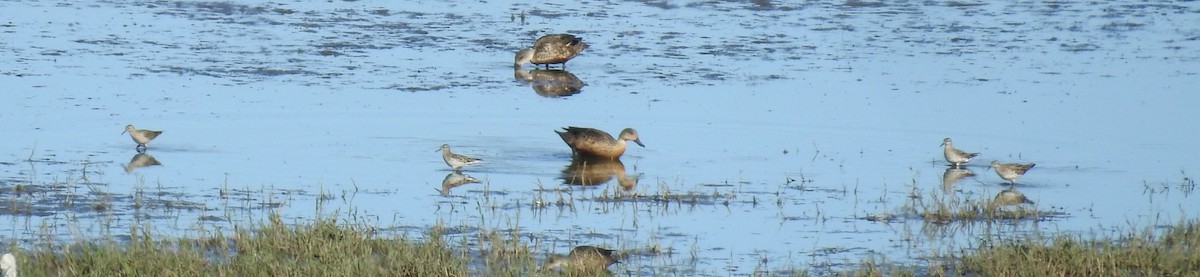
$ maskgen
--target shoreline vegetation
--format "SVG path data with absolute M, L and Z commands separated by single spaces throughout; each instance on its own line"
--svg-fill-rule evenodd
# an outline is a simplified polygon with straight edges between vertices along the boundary
M 578 245 L 550 245 L 519 229 L 520 208 L 509 226 L 480 225 L 449 227 L 437 222 L 418 233 L 370 221 L 356 210 L 327 212 L 327 200 L 340 198 L 321 187 L 315 197 L 317 213 L 313 217 L 285 223 L 278 211 L 284 205 L 270 190 L 231 190 L 222 185 L 220 198 L 241 201 L 266 201 L 265 210 L 241 210 L 244 205 L 225 203 L 224 216 L 213 216 L 214 220 L 230 220 L 227 229 L 200 229 L 186 235 L 163 235 L 150 223 L 134 223 L 124 232 L 81 236 L 75 230 L 67 240 L 57 234 L 63 229 L 77 230 L 80 226 L 52 224 L 26 228 L 23 238 L 11 237 L 0 253 L 14 253 L 21 276 L 288 276 L 311 275 L 356 276 L 583 276 L 636 275 L 640 276 L 727 275 L 732 272 L 701 272 L 679 265 L 674 256 L 697 261 L 697 245 L 686 246 L 663 245 L 657 240 L 627 242 L 613 247 L 626 258 L 602 272 L 544 270 L 542 264 L 549 254 L 546 249 L 561 249 Z M 1182 218 L 1173 225 L 1155 224 L 1145 229 L 1132 226 L 1100 235 L 1062 232 L 1048 233 L 1039 227 L 1003 235 L 985 232 L 964 246 L 936 247 L 895 262 L 893 257 L 872 252 L 856 260 L 823 264 L 791 260 L 767 264 L 766 258 L 752 271 L 755 276 L 1124 276 L 1184 276 L 1200 270 L 1200 220 Z M 909 186 L 906 200 L 892 209 L 895 213 L 881 213 L 857 218 L 879 224 L 923 223 L 932 231 L 988 225 L 1033 225 L 1067 215 L 1060 211 L 1044 210 L 1011 188 L 960 198 L 958 192 L 941 188 L 926 191 L 915 181 Z M 16 215 L 38 215 L 58 209 L 82 212 L 111 212 L 120 207 L 132 207 L 135 211 L 193 209 L 201 204 L 162 198 L 141 183 L 130 196 L 108 193 L 89 182 L 85 174 L 83 183 L 55 182 L 45 185 L 22 185 L 0 188 L 0 195 L 8 195 L 0 210 Z M 681 207 L 747 205 L 784 206 L 782 197 L 731 190 L 671 191 L 664 186 L 656 192 L 605 189 L 577 196 L 574 189 L 539 189 L 528 201 L 530 209 L 574 209 L 575 201 L 620 205 L 627 203 Z M 1186 176 L 1179 189 L 1190 194 L 1196 187 Z M 476 203 L 478 210 L 495 210 L 497 203 L 487 201 Z M 34 196 L 70 200 L 50 203 L 31 201 Z M 803 177 L 799 183 L 780 188 L 806 190 Z M 228 219 L 244 215 L 251 217 L 246 221 Z M 905 238 L 908 243 L 922 243 L 919 238 Z M 781 214 L 782 221 L 801 219 Z M 1170 184 L 1146 189 L 1171 189 Z M 481 193 L 491 193 L 486 183 Z M 818 216 L 811 219 L 819 221 L 830 218 Z M 462 227 L 476 231 L 456 232 Z
M 131 227 L 128 241 L 107 240 L 52 243 L 33 249 L 5 248 L 17 256 L 21 276 L 288 276 L 311 275 L 356 276 L 539 276 L 620 275 L 671 275 L 679 272 L 659 272 L 615 266 L 608 272 L 538 271 L 541 255 L 514 236 L 497 235 L 480 237 L 480 243 L 467 243 L 468 237 L 450 239 L 441 235 L 436 225 L 420 239 L 389 235 L 366 223 L 347 221 L 330 216 L 292 225 L 285 224 L 273 213 L 268 220 L 252 228 L 238 228 L 229 234 L 214 232 L 208 236 L 164 239 L 154 237 L 152 229 Z M 1114 237 L 1032 233 L 1020 237 L 984 241 L 971 249 L 960 249 L 947 255 L 929 254 L 926 266 L 892 263 L 880 256 L 864 258 L 856 267 L 831 274 L 843 276 L 943 276 L 958 275 L 1001 276 L 1186 276 L 1200 270 L 1200 220 L 1183 220 L 1176 224 L 1144 230 L 1130 230 Z M 766 276 L 793 276 L 826 275 L 831 273 L 810 273 L 804 265 L 792 264 L 784 268 L 759 270 Z

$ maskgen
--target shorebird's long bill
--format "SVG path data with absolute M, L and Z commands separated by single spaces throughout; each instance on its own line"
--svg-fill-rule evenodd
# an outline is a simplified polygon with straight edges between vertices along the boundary
M 121 134 L 124 134 L 128 132 L 128 130 L 123 130 Z
M 633 140 L 636 144 L 642 147 L 645 147 L 643 143 L 639 140 L 641 139 L 637 139 Z

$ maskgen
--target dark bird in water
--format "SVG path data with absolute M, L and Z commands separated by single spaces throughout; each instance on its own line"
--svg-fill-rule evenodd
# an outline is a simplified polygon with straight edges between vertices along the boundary
M 517 52 L 514 63 L 514 67 L 519 67 L 528 62 L 538 66 L 545 65 L 547 70 L 551 64 L 562 64 L 564 69 L 566 62 L 576 56 L 589 46 L 581 40 L 582 38 L 567 34 L 548 34 L 540 38 L 534 43 L 532 47 L 523 49 Z
M 579 246 L 572 249 L 568 255 L 555 254 L 548 257 L 543 265 L 542 270 L 565 269 L 572 272 L 596 272 L 603 271 L 609 266 L 618 262 L 612 250 L 602 248 L 593 246 Z
M 625 141 L 632 141 L 640 146 L 645 147 L 638 135 L 637 131 L 631 128 L 624 128 L 615 140 L 611 135 L 603 131 L 591 128 L 575 127 L 566 127 L 561 131 L 555 131 L 572 150 L 575 155 L 589 157 L 611 159 L 617 159 L 623 154 L 626 149 L 627 144 Z

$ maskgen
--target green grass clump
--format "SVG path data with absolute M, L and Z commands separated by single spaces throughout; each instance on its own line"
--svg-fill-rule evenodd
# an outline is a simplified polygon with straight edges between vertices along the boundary
M 1036 239 L 1013 240 L 970 252 L 961 257 L 959 272 L 979 274 L 983 276 L 1195 276 L 1200 269 L 1200 221 L 1192 221 L 1175 225 L 1164 234 L 1157 235 L 1150 231 L 1126 234 L 1116 239 L 1083 239 L 1067 235 L 1056 235 L 1047 242 Z
M 220 234 L 200 239 L 181 239 L 158 241 L 150 238 L 147 231 L 133 230 L 130 242 L 79 243 L 41 248 L 27 253 L 17 252 L 22 276 L 468 276 L 468 256 L 449 249 L 439 234 L 433 233 L 419 241 L 408 240 L 403 238 L 383 238 L 376 235 L 373 228 L 365 225 L 340 223 L 335 219 L 319 219 L 310 223 L 288 226 L 275 221 L 253 230 L 238 230 L 226 238 Z

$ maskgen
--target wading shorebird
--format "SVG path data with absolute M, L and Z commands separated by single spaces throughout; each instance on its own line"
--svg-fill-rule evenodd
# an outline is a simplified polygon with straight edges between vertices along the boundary
M 16 260 L 14 255 L 10 253 L 5 253 L 0 259 L 0 273 L 3 273 L 3 277 L 17 277 L 17 265 Z
M 632 141 L 641 147 L 645 147 L 638 135 L 637 131 L 631 128 L 626 128 L 622 130 L 617 139 L 603 131 L 591 128 L 575 127 L 566 127 L 561 131 L 555 131 L 572 150 L 574 155 L 580 156 L 613 159 L 617 159 L 626 151 L 627 140 Z
M 951 163 L 951 165 L 955 167 L 959 167 L 968 162 L 973 158 L 979 155 L 979 153 L 970 153 L 953 147 L 951 138 L 944 138 L 943 142 L 940 146 L 944 146 L 944 156 L 947 162 Z
M 604 271 L 609 266 L 618 262 L 614 255 L 613 250 L 592 246 L 579 246 L 572 249 L 568 255 L 554 254 L 549 256 L 543 264 L 542 270 L 560 269 L 561 268 L 571 271 L 594 272 Z
M 130 137 L 137 143 L 137 149 L 143 149 L 147 147 L 147 143 L 154 139 L 162 133 L 162 131 L 140 129 L 136 129 L 132 124 L 126 126 L 122 134 L 129 133 Z
M 536 66 L 545 65 L 547 69 L 553 64 L 561 64 L 565 69 L 565 63 L 576 56 L 588 46 L 581 38 L 568 34 L 549 34 L 543 36 L 536 40 L 532 47 L 523 49 L 516 53 L 514 61 L 514 68 L 518 68 L 523 64 L 527 62 L 534 64 Z
M 472 165 L 483 162 L 480 159 L 454 153 L 452 153 L 448 144 L 442 144 L 439 150 L 442 152 L 442 156 L 446 164 L 451 167 L 455 171 L 459 171 L 463 167 Z
M 1014 186 L 1016 180 L 1037 164 L 1033 163 L 1024 164 L 1012 163 L 1003 164 L 994 160 L 990 165 L 1001 178 L 1008 181 Z

